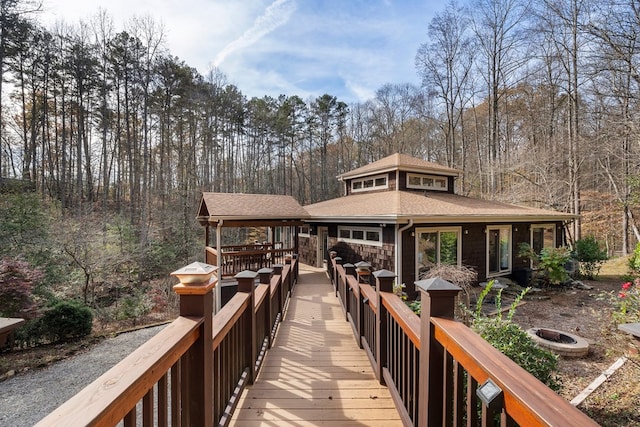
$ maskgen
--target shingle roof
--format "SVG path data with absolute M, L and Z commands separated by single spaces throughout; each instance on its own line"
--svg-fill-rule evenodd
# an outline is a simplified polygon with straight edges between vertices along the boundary
M 206 216 L 210 220 L 228 219 L 241 220 L 259 219 L 264 220 L 291 219 L 303 219 L 308 217 L 307 211 L 291 196 L 281 195 L 253 194 L 235 193 L 223 193 L 203 192 L 198 217 L 204 219 Z
M 355 194 L 310 205 L 304 207 L 309 214 L 311 219 L 324 220 L 379 221 L 395 222 L 411 219 L 422 222 L 447 222 L 451 221 L 474 222 L 485 221 L 494 222 L 519 220 L 523 221 L 550 220 L 568 220 L 574 218 L 574 215 L 547 210 L 525 207 L 503 203 L 478 199 L 447 193 L 430 192 L 425 195 L 420 193 L 403 191 L 390 191 Z
M 406 155 L 397 153 L 369 164 L 337 176 L 341 180 L 367 175 L 394 170 L 398 169 L 404 171 L 435 173 L 453 176 L 458 176 L 462 174 L 460 170 L 447 167 L 431 162 L 416 158 Z

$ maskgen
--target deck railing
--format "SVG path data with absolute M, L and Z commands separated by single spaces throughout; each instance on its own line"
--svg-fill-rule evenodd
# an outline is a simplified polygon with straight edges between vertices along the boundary
M 422 316 L 416 316 L 393 291 L 394 274 L 385 270 L 375 273 L 376 287 L 359 283 L 350 265 L 341 266 L 339 258 L 331 261 L 331 277 L 347 318 L 351 322 L 356 339 L 366 351 L 378 379 L 389 388 L 395 404 L 405 426 L 458 426 L 495 425 L 495 421 L 504 426 L 597 426 L 595 422 L 497 350 L 462 323 L 453 320 L 456 295 L 460 289 L 454 286 L 433 286 L 421 290 Z M 487 407 L 477 396 L 477 388 L 490 379 L 501 391 L 501 403 L 496 407 Z
M 274 269 L 264 269 L 257 273 L 247 271 L 237 275 L 238 292 L 219 312 L 213 315 L 213 289 L 217 282 L 216 278 L 205 285 L 177 285 L 173 287 L 180 296 L 180 316 L 156 335 L 111 369 L 39 422 L 37 426 L 61 426 L 114 425 L 135 426 L 139 417 L 145 426 L 192 425 L 227 425 L 244 385 L 252 383 L 286 309 L 288 299 L 297 280 L 298 268 L 296 259 L 287 258 L 284 265 L 276 265 Z M 260 283 L 256 286 L 255 280 L 258 275 Z
M 229 245 L 221 247 L 222 253 L 222 257 L 220 265 L 220 277 L 229 277 L 246 270 L 257 271 L 263 268 L 271 268 L 275 265 L 280 264 L 284 264 L 287 256 L 292 256 L 295 252 L 295 248 L 282 248 L 282 244 L 274 244 Z M 205 247 L 205 263 L 218 266 L 218 259 L 219 255 L 216 248 Z

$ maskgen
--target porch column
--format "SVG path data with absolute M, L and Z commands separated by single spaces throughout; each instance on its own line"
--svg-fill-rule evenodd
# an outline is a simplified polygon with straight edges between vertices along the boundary
M 387 311 L 381 301 L 381 292 L 393 293 L 393 283 L 397 275 L 390 271 L 383 269 L 373 273 L 376 280 L 376 296 L 377 304 L 376 329 L 376 354 L 377 358 L 376 371 L 376 376 L 381 384 L 385 384 L 383 371 L 387 364 L 386 356 L 387 352 L 387 334 L 388 326 L 386 321 L 387 315 Z
M 246 313 L 246 329 L 244 333 L 245 346 L 246 350 L 245 355 L 245 365 L 249 367 L 248 383 L 253 384 L 255 377 L 255 365 L 257 357 L 257 352 L 256 337 L 257 333 L 256 318 L 254 310 L 255 304 L 255 279 L 259 274 L 250 270 L 246 270 L 239 273 L 234 276 L 238 283 L 238 292 L 248 293 L 250 297 L 250 302 L 249 307 Z
M 413 282 L 420 291 L 422 304 L 421 314 L 419 374 L 419 392 L 418 427 L 424 427 L 442 425 L 445 414 L 445 403 L 447 413 L 451 404 L 447 402 L 447 396 L 443 395 L 445 384 L 443 368 L 444 364 L 444 348 L 438 343 L 431 339 L 434 331 L 430 321 L 430 317 L 454 318 L 455 300 L 461 288 L 439 277 Z
M 271 279 L 273 275 L 273 269 L 269 268 L 263 268 L 258 271 L 259 279 L 259 283 L 268 286 L 266 307 L 264 319 L 257 319 L 257 321 L 264 322 L 267 333 L 268 344 L 268 348 L 271 348 L 271 332 L 273 325 L 271 325 L 272 313 L 273 307 L 271 307 Z
M 181 383 L 182 403 L 182 425 L 213 425 L 214 382 L 213 371 L 213 336 L 212 332 L 213 314 L 213 290 L 218 282 L 217 276 L 212 274 L 216 269 L 211 265 L 200 263 L 194 263 L 171 274 L 177 276 L 181 282 L 173 287 L 174 291 L 180 296 L 180 316 L 190 316 L 203 317 L 203 322 L 198 339 L 187 353 L 181 367 L 184 377 Z M 200 276 L 200 280 L 194 277 Z

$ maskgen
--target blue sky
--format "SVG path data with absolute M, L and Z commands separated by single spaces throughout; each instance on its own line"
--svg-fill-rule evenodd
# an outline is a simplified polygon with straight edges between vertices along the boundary
M 304 99 L 328 93 L 345 102 L 364 101 L 373 97 L 376 90 L 386 83 L 420 83 L 413 63 L 418 46 L 426 41 L 427 27 L 434 14 L 444 8 L 445 2 L 436 0 L 176 0 L 44 0 L 40 21 L 48 27 L 58 21 L 76 25 L 80 20 L 89 21 L 100 8 L 113 17 L 116 29 L 120 30 L 132 17 L 149 15 L 164 26 L 166 44 L 171 53 L 205 74 L 215 65 L 248 97 L 283 94 L 300 96 Z

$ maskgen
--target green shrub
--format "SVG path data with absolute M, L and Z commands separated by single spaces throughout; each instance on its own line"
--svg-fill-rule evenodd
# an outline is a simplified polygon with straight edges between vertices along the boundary
M 535 278 L 543 285 L 550 285 L 555 286 L 562 285 L 570 279 L 569 275 L 565 268 L 566 263 L 570 260 L 571 256 L 569 249 L 565 247 L 555 248 L 543 248 L 538 255 L 527 243 L 522 243 L 519 248 L 519 256 L 530 258 L 536 265 Z
M 539 347 L 527 333 L 519 325 L 515 324 L 512 320 L 516 307 L 529 289 L 524 290 L 511 305 L 508 314 L 505 318 L 500 314 L 501 296 L 501 290 L 497 293 L 496 302 L 498 315 L 494 317 L 489 317 L 482 314 L 482 304 L 493 284 L 492 280 L 481 293 L 476 304 L 476 310 L 472 315 L 472 328 L 489 343 L 553 390 L 558 391 L 561 385 L 559 378 L 556 374 L 558 362 L 558 356 L 550 351 Z
M 80 303 L 73 301 L 61 301 L 46 311 L 40 319 L 41 323 L 42 334 L 51 342 L 66 341 L 86 336 L 91 334 L 93 317 L 91 310 L 86 306 Z
M 632 276 L 637 276 L 640 272 L 640 241 L 636 246 L 633 253 L 629 258 L 628 265 Z
M 576 260 L 580 262 L 580 276 L 590 280 L 592 280 L 596 278 L 600 270 L 602 263 L 608 259 L 606 250 L 601 249 L 599 244 L 593 235 L 576 241 L 574 256 Z

